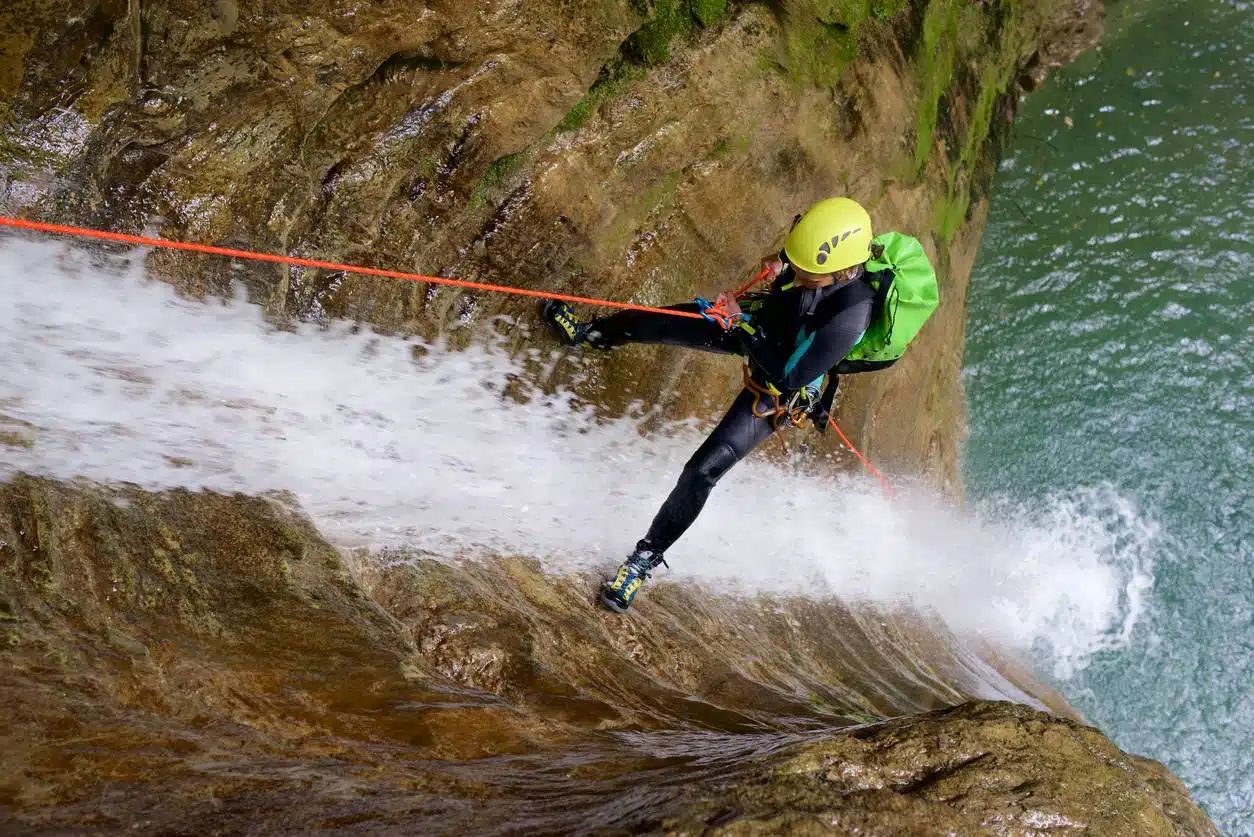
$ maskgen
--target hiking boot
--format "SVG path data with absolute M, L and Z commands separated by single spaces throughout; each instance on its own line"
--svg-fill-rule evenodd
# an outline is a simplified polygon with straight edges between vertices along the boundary
M 603 584 L 600 596 L 601 603 L 610 610 L 620 613 L 625 613 L 632 603 L 639 588 L 650 576 L 650 571 L 660 564 L 665 564 L 663 554 L 638 545 L 635 550 L 618 569 L 616 575 Z
M 598 348 L 607 348 L 598 344 L 598 334 L 591 325 L 580 320 L 569 305 L 559 300 L 550 299 L 540 302 L 539 315 L 553 330 L 562 341 L 573 347 L 591 346 Z

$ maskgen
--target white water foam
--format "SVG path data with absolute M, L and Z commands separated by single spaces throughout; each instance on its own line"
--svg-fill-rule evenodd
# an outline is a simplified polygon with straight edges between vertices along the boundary
M 522 363 L 486 346 L 455 353 L 342 325 L 277 330 L 243 301 L 203 303 L 179 298 L 166 284 L 145 280 L 137 263 L 112 271 L 81 250 L 11 237 L 0 242 L 0 433 L 24 437 L 30 446 L 0 444 L 0 478 L 21 470 L 54 476 L 250 492 L 290 490 L 329 538 L 340 545 L 401 548 L 439 555 L 530 554 L 557 570 L 615 563 L 644 531 L 702 434 L 691 422 L 642 437 L 637 417 L 601 422 L 564 392 L 518 404 L 500 395 L 505 382 L 524 373 Z M 723 481 L 693 529 L 668 554 L 675 578 L 696 578 L 727 591 L 811 592 L 931 608 L 954 629 L 1020 648 L 1046 647 L 1060 675 L 1070 674 L 1095 651 L 1122 646 L 1142 613 L 1155 529 L 1112 492 L 1095 491 L 1054 503 L 1036 515 L 1000 510 L 972 517 L 921 491 L 886 502 L 869 479 L 802 476 L 753 456 Z M 566 363 L 572 356 L 546 344 L 531 360 Z

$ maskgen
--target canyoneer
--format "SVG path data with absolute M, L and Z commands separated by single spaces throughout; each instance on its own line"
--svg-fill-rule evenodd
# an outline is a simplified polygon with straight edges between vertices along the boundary
M 713 303 L 700 298 L 667 310 L 702 313 L 703 319 L 629 310 L 588 321 L 580 320 L 566 303 L 554 299 L 541 302 L 541 316 L 569 346 L 609 349 L 629 343 L 661 344 L 739 356 L 745 360 L 745 386 L 711 434 L 686 463 L 675 486 L 631 554 L 601 588 L 600 601 L 615 612 L 626 612 L 649 573 L 664 562 L 664 554 L 695 521 L 714 486 L 727 471 L 775 431 L 810 420 L 821 433 L 826 425 L 840 375 L 884 369 L 896 362 L 938 303 L 936 276 L 918 240 L 892 231 L 874 238 L 869 213 L 853 199 L 838 197 L 820 201 L 795 218 L 779 255 L 762 260 L 762 280 L 771 279 L 769 290 L 738 297 L 732 292 L 721 293 Z

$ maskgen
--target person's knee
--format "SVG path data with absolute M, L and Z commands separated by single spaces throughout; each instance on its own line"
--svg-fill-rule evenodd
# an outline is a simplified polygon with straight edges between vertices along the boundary
M 686 480 L 699 484 L 708 490 L 713 488 L 722 477 L 740 458 L 739 454 L 726 442 L 713 445 L 692 458 L 685 466 L 683 475 Z

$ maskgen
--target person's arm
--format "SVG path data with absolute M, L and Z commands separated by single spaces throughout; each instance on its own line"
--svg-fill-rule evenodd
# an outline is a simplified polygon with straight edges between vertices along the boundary
M 799 348 L 800 356 L 784 356 L 757 332 L 742 331 L 745 350 L 754 364 L 767 379 L 764 383 L 772 384 L 782 392 L 796 391 L 816 380 L 842 361 L 863 334 L 869 321 L 871 301 L 850 307 L 840 313 L 812 335 L 807 345 Z

